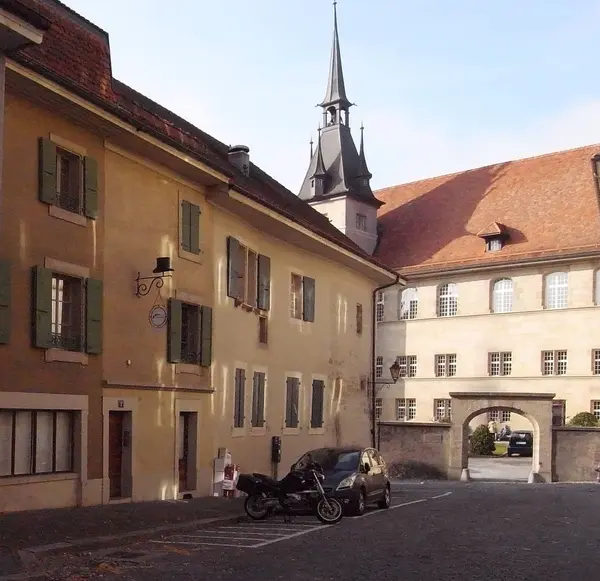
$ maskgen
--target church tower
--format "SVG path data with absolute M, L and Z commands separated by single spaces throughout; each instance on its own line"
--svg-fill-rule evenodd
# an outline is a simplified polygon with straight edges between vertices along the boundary
M 319 127 L 316 148 L 313 152 L 311 143 L 311 160 L 299 194 L 300 198 L 306 201 L 317 210 L 328 217 L 335 226 L 369 254 L 373 254 L 377 241 L 377 209 L 383 204 L 374 197 L 370 184 L 371 176 L 366 161 L 364 149 L 364 129 L 361 125 L 360 151 L 357 150 L 350 128 L 350 109 L 353 105 L 347 97 L 342 68 L 338 29 L 336 2 L 334 2 L 334 33 L 328 82 L 325 97 L 319 105 L 322 109 L 323 126 Z

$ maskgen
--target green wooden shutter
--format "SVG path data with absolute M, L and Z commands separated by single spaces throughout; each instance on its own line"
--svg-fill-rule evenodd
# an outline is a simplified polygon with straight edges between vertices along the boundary
M 191 205 L 189 201 L 183 200 L 181 203 L 182 208 L 181 219 L 181 246 L 184 251 L 191 252 Z
M 52 281 L 53 275 L 52 270 L 38 266 L 32 267 L 33 283 L 33 346 L 40 348 L 47 349 L 52 347 Z
M 200 355 L 200 365 L 204 367 L 210 367 L 212 362 L 212 316 L 213 312 L 211 307 L 205 306 L 200 307 L 200 326 L 201 332 Z
M 240 278 L 240 266 L 239 262 L 240 254 L 240 246 L 238 240 L 230 236 L 227 239 L 227 249 L 228 265 L 227 270 L 228 274 L 227 289 L 227 296 L 241 300 L 243 298 L 240 294 L 240 286 L 239 282 Z
M 98 178 L 98 165 L 96 159 L 89 157 L 84 157 L 84 212 L 85 216 L 95 220 L 98 216 L 99 197 Z
M 39 200 L 45 203 L 54 205 L 58 203 L 57 184 L 57 158 L 56 145 L 47 138 L 39 137 L 39 192 L 38 190 Z
M 170 363 L 181 363 L 182 316 L 182 302 L 175 299 L 169 299 L 168 304 L 167 344 L 167 358 Z
M 315 280 L 308 277 L 303 277 L 303 321 L 314 322 L 315 318 Z
M 321 380 L 314 380 L 312 386 L 311 424 L 311 428 L 321 428 L 323 424 L 324 389 L 324 382 Z
M 196 254 L 200 253 L 199 241 L 200 233 L 200 210 L 199 206 L 190 203 L 190 252 Z
M 89 278 L 86 282 L 86 352 L 90 354 L 102 354 L 102 337 L 103 293 L 103 281 Z
M 270 258 L 267 256 L 259 254 L 258 257 L 258 290 L 257 305 L 259 309 L 266 310 L 270 310 L 270 296 L 271 274 L 271 269 Z
M 258 420 L 257 427 L 263 427 L 265 423 L 264 411 L 265 405 L 265 374 L 261 372 L 262 373 L 258 373 L 258 408 L 257 412 Z
M 292 403 L 293 401 L 292 410 L 292 427 L 297 429 L 299 421 L 299 388 L 300 380 L 297 378 L 293 378 L 293 396 Z
M 11 265 L 9 261 L 5 260 L 0 260 L 0 344 L 7 344 L 10 342 L 11 328 Z
M 252 404 L 251 425 L 257 428 L 259 419 L 259 401 L 258 399 L 259 395 L 259 375 L 256 371 L 253 376 Z

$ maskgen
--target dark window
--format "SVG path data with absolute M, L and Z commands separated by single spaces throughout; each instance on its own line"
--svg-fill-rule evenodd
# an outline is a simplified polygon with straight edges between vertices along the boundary
M 259 344 L 268 344 L 268 318 L 265 316 L 259 316 L 258 321 L 259 319 Z
M 240 368 L 235 369 L 234 402 L 234 428 L 244 428 L 245 410 L 245 370 Z
M 288 428 L 297 428 L 299 423 L 299 392 L 300 380 L 295 377 L 288 377 L 286 381 L 286 403 L 285 426 Z
M 312 385 L 311 417 L 311 428 L 320 428 L 323 426 L 324 406 L 324 394 L 325 388 L 324 381 L 320 380 L 313 380 Z
M 556 400 L 552 402 L 552 426 L 564 426 L 565 422 L 566 402 L 563 400 Z
M 51 323 L 52 345 L 57 348 L 72 351 L 82 351 L 84 331 L 83 318 L 83 279 L 55 273 L 52 276 L 52 302 Z
M 356 331 L 358 335 L 361 335 L 363 331 L 363 308 L 362 304 L 357 304 L 356 307 Z
M 185 363 L 194 364 L 198 364 L 200 357 L 199 333 L 200 317 L 200 306 L 186 303 L 182 303 L 181 332 L 181 361 Z
M 82 159 L 77 155 L 59 148 L 57 150 L 57 186 L 58 206 L 68 211 L 79 214 L 82 213 Z
M 253 378 L 252 414 L 251 423 L 252 427 L 263 427 L 265 422 L 264 414 L 265 402 L 265 373 L 261 372 L 255 372 Z
M 0 409 L 0 477 L 7 476 L 69 472 L 74 471 L 74 413 L 70 411 L 38 410 L 14 410 Z
M 290 301 L 290 313 L 293 318 L 303 320 L 309 322 L 314 322 L 315 318 L 315 280 L 309 277 L 296 274 L 291 274 Z

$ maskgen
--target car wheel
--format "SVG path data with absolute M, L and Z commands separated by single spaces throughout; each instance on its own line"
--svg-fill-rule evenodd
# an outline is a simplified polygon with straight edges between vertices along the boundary
M 378 502 L 378 508 L 383 509 L 389 509 L 391 505 L 391 493 L 389 484 L 388 484 L 385 489 L 383 499 Z
M 352 512 L 354 516 L 360 516 L 364 514 L 366 509 L 366 494 L 364 489 L 361 489 L 357 498 L 354 504 Z

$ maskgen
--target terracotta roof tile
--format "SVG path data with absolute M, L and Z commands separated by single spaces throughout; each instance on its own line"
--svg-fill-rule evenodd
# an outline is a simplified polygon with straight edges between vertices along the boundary
M 388 269 L 381 262 L 369 256 L 336 228 L 322 215 L 252 163 L 251 177 L 247 178 L 229 162 L 227 146 L 150 99 L 112 77 L 109 41 L 105 32 L 57 0 L 18 0 L 26 7 L 36 11 L 51 23 L 41 45 L 29 47 L 13 54 L 12 58 L 137 126 L 142 130 L 155 136 L 214 168 L 233 179 L 234 187 L 249 197 L 304 226 L 343 248 L 379 266 Z
M 382 189 L 375 193 L 385 204 L 378 213 L 384 232 L 375 256 L 381 261 L 405 273 L 443 270 L 454 267 L 500 263 L 554 255 L 565 256 L 571 253 L 600 250 L 600 215 L 598 193 L 591 160 L 600 150 L 600 144 L 494 165 Z M 485 253 L 485 242 L 477 235 L 499 219 L 510 239 L 501 251 Z

